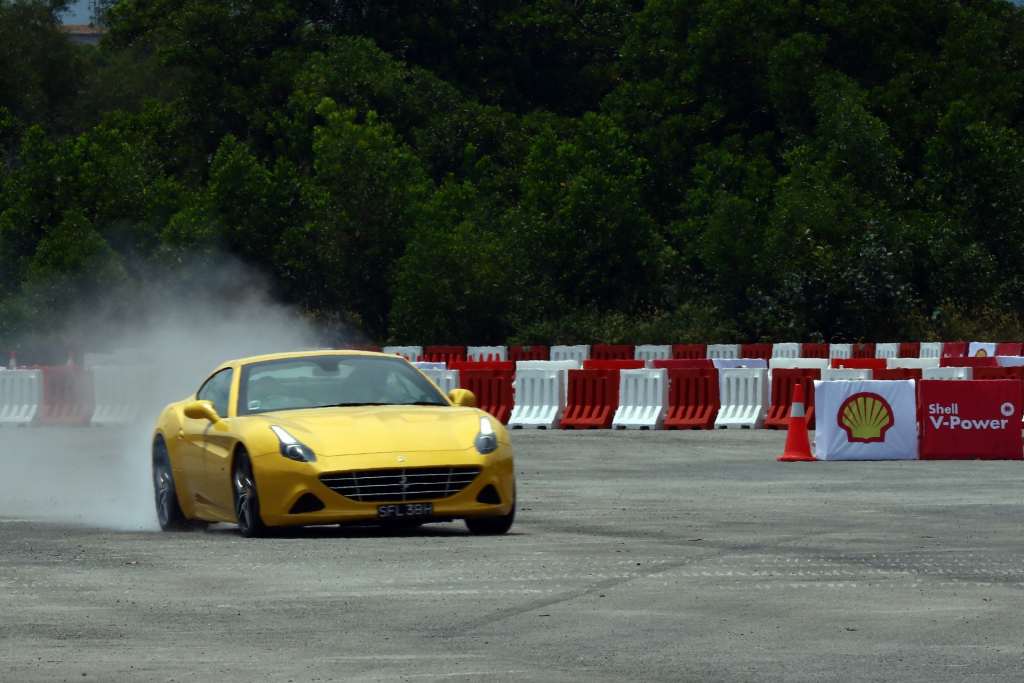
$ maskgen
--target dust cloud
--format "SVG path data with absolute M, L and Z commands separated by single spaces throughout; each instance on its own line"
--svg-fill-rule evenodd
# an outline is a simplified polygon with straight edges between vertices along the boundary
M 137 408 L 138 418 L 126 426 L 58 426 L 0 427 L 0 518 L 66 523 L 120 530 L 157 530 L 151 478 L 150 447 L 154 419 L 165 405 L 194 393 L 213 368 L 226 360 L 256 354 L 322 347 L 323 335 L 293 310 L 274 302 L 266 281 L 239 264 L 227 259 L 178 272 L 106 308 L 95 301 L 69 318 L 65 338 L 81 344 L 87 364 L 130 368 L 123 383 L 124 396 Z M 349 342 L 334 329 L 333 343 Z

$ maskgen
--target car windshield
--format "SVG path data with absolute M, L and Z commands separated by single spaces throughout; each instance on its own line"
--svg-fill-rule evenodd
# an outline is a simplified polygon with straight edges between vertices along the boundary
M 389 405 L 449 405 L 438 389 L 404 361 L 385 357 L 328 355 L 291 358 L 250 364 L 243 367 L 239 389 L 238 414 L 242 415 L 273 411 L 338 406 Z

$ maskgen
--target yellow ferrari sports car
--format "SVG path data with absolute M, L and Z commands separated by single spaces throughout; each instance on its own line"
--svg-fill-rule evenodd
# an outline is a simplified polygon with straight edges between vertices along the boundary
M 315 351 L 250 357 L 222 364 L 202 384 L 194 395 L 166 407 L 157 421 L 152 448 L 153 478 L 158 519 L 163 530 L 180 530 L 210 522 L 236 523 L 244 536 L 261 536 L 271 527 L 356 523 L 412 526 L 429 522 L 463 519 L 472 534 L 505 534 L 515 520 L 516 498 L 512 450 L 506 429 L 490 415 L 475 408 L 475 396 L 465 389 L 454 389 L 447 397 L 424 374 L 399 356 L 353 351 Z

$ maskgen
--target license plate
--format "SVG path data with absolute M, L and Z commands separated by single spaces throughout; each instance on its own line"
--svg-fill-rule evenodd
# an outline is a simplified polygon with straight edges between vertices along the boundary
M 430 517 L 433 513 L 433 504 L 428 502 L 426 503 L 407 503 L 382 505 L 378 506 L 378 518 L 383 519 L 402 519 Z

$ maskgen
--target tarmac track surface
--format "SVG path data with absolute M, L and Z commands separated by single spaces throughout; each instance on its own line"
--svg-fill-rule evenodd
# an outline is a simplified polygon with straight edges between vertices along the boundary
M 514 432 L 520 497 L 518 523 L 505 537 L 470 537 L 458 522 L 408 532 L 328 527 L 247 541 L 225 524 L 197 533 L 122 532 L 22 519 L 0 519 L 0 680 L 155 680 L 178 681 L 477 680 L 1020 681 L 1024 667 L 1022 462 L 775 463 L 783 433 L 731 432 Z M 70 446 L 88 441 L 90 454 L 117 447 L 121 436 L 106 429 L 63 430 L 69 448 L 43 453 L 30 448 L 40 431 L 0 430 L 0 478 L 22 458 L 48 459 L 45 477 L 76 470 L 98 497 L 104 480 L 120 484 L 116 472 L 92 473 Z

